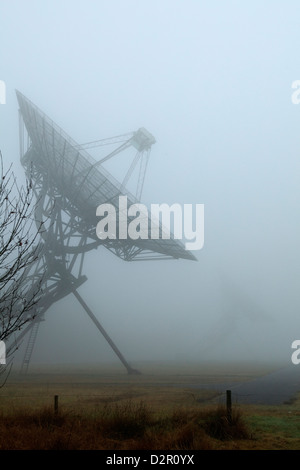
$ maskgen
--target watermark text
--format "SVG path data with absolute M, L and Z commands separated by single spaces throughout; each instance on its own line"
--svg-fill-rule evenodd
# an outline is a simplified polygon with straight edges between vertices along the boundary
M 5 341 L 0 341 L 0 365 L 5 365 L 6 363 L 6 346 L 4 342 Z
M 292 353 L 291 360 L 294 365 L 296 365 L 300 364 L 300 340 L 294 340 L 291 346 L 292 349 L 294 349 L 296 350 Z
M 300 102 L 300 80 L 296 80 L 292 82 L 292 89 L 296 90 L 292 93 L 291 98 L 293 104 L 298 105 Z
M 199 250 L 203 248 L 204 242 L 204 204 L 196 204 L 193 208 L 193 204 L 184 204 L 183 207 L 179 204 L 151 204 L 150 215 L 146 206 L 139 203 L 133 204 L 128 207 L 127 196 L 120 196 L 118 209 L 113 205 L 108 203 L 102 204 L 97 207 L 96 213 L 101 219 L 98 223 L 96 229 L 97 237 L 102 240 L 110 239 L 114 240 L 118 239 L 123 240 L 127 239 L 136 240 L 140 239 L 145 240 L 150 239 L 154 240 L 163 239 L 170 239 L 172 231 L 174 239 L 183 239 L 188 240 L 185 244 L 185 250 Z
M 0 104 L 6 104 L 6 85 L 4 81 L 2 80 L 0 80 Z

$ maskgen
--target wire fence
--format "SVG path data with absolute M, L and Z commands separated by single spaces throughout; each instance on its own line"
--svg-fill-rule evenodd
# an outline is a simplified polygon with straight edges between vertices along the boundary
M 87 407 L 124 401 L 137 401 L 135 400 L 145 401 L 143 394 L 133 393 L 134 394 L 117 392 L 113 393 L 83 393 L 79 392 L 69 393 L 65 393 L 61 391 L 54 392 L 53 390 L 47 392 L 19 393 L 2 393 L 5 391 L 0 389 L 0 410 L 8 405 L 14 406 L 18 405 L 23 406 L 30 405 L 43 406 L 52 405 L 55 400 L 60 402 L 63 406 L 78 406 L 83 405 Z M 246 404 L 251 405 L 274 405 L 293 404 L 297 397 L 297 393 L 289 394 L 285 392 L 279 393 L 275 391 L 272 393 L 268 392 L 254 393 L 240 393 L 231 389 L 223 390 L 210 390 L 215 392 L 211 397 L 207 396 L 199 398 L 197 393 L 186 389 L 186 393 L 192 395 L 195 403 L 204 404 L 214 404 L 223 405 L 228 403 L 228 397 L 230 393 L 230 402 L 232 406 L 237 406 Z M 199 388 L 197 392 L 207 391 L 207 388 L 203 389 Z M 168 404 L 168 398 L 166 395 L 163 400 Z M 180 406 L 180 399 L 178 403 Z

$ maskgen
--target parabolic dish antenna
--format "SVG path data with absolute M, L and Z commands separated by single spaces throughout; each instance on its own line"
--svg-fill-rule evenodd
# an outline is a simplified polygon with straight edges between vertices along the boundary
M 43 295 L 34 308 L 35 321 L 29 323 L 19 336 L 17 343 L 30 331 L 29 338 L 22 365 L 22 371 L 26 372 L 29 365 L 39 326 L 46 312 L 52 304 L 71 293 L 75 296 L 119 358 L 129 373 L 137 373 L 126 360 L 77 290 L 87 279 L 82 273 L 84 257 L 88 251 L 103 246 L 120 258 L 126 261 L 169 259 L 179 259 L 196 260 L 195 256 L 184 248 L 183 243 L 172 236 L 168 239 L 140 239 L 99 239 L 96 233 L 97 222 L 96 209 L 101 204 L 113 204 L 118 215 L 120 196 L 127 196 L 128 206 L 139 202 L 151 147 L 155 142 L 154 137 L 144 128 L 130 133 L 81 145 L 72 139 L 34 104 L 17 90 L 20 122 L 20 150 L 21 162 L 27 175 L 31 179 L 36 201 L 35 217 L 38 227 L 43 220 L 45 229 L 41 234 L 40 248 L 41 254 L 36 262 L 28 268 L 26 279 L 29 294 L 39 286 Z M 102 166 L 104 162 L 129 148 L 135 149 L 135 157 L 121 184 Z M 125 188 L 134 168 L 139 163 L 139 175 L 135 197 Z M 116 146 L 97 162 L 87 151 L 90 147 L 109 146 Z

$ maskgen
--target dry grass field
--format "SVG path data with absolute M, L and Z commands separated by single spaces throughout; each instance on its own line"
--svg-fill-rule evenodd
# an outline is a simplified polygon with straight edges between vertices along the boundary
M 224 393 L 214 390 L 213 385 L 238 382 L 250 380 L 272 371 L 275 365 L 227 364 L 144 364 L 136 365 L 143 374 L 130 376 L 117 365 L 32 367 L 26 377 L 12 371 L 6 383 L 0 390 L 0 450 L 85 450 L 89 449 L 106 450 L 251 450 L 300 449 L 300 398 L 296 397 L 288 404 L 278 406 L 246 405 L 233 403 L 232 418 L 229 423 L 223 401 Z M 58 411 L 54 410 L 54 395 L 58 395 Z

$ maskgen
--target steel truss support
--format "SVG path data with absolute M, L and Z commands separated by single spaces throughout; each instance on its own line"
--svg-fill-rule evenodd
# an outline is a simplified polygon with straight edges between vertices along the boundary
M 22 374 L 27 372 L 37 336 L 40 323 L 44 318 L 44 313 L 56 302 L 72 292 L 123 364 L 129 374 L 140 374 L 137 370 L 133 369 L 77 291 L 77 288 L 87 280 L 86 276 L 82 275 L 83 263 L 86 251 L 97 248 L 100 243 L 89 238 L 89 234 L 81 235 L 77 232 L 81 222 L 69 201 L 62 196 L 58 196 L 43 184 L 43 179 L 35 178 L 36 183 L 34 189 L 38 196 L 39 203 L 36 209 L 36 219 L 41 220 L 49 216 L 48 226 L 46 231 L 42 235 L 43 242 L 40 256 L 33 266 L 29 267 L 25 277 L 28 284 L 28 292 L 34 292 L 38 287 L 42 294 L 42 299 L 35 307 L 35 321 L 29 324 L 14 342 L 14 344 L 20 344 L 21 339 L 29 332 L 29 337 L 21 368 Z M 71 273 L 77 270 L 77 276 Z
M 26 373 L 30 362 L 40 323 L 44 318 L 44 314 L 55 302 L 72 293 L 111 347 L 130 375 L 140 373 L 132 368 L 76 289 L 88 279 L 82 273 L 85 253 L 102 245 L 125 261 L 132 261 L 143 253 L 144 249 L 131 243 L 107 240 L 105 243 L 97 238 L 94 226 L 86 222 L 85 208 L 89 207 L 86 201 L 92 199 L 99 189 L 98 179 L 94 184 L 93 176 L 97 167 L 130 147 L 135 148 L 135 156 L 126 174 L 120 190 L 125 188 L 136 166 L 140 163 L 136 194 L 136 198 L 140 201 L 151 146 L 156 142 L 154 138 L 146 129 L 141 128 L 134 132 L 99 141 L 90 142 L 84 146 L 72 146 L 72 160 L 70 160 L 70 143 L 68 139 L 62 138 L 61 129 L 49 122 L 47 117 L 43 115 L 18 93 L 21 106 L 19 127 L 20 137 L 20 155 L 22 164 L 33 185 L 33 191 L 36 197 L 35 219 L 38 227 L 42 221 L 45 229 L 41 234 L 42 253 L 36 263 L 29 268 L 25 276 L 29 294 L 39 288 L 42 294 L 41 299 L 35 307 L 35 320 L 27 325 L 14 342 L 14 346 L 29 332 L 29 338 L 21 370 Z M 118 146 L 97 162 L 82 165 L 81 151 L 85 148 L 91 148 L 113 144 Z M 86 195 L 79 191 L 92 180 L 91 187 Z M 116 185 L 117 195 L 111 195 L 111 189 L 107 195 L 107 202 L 119 194 L 120 188 Z M 52 152 L 59 147 L 59 160 Z M 55 181 L 58 175 L 59 184 Z M 104 184 L 101 179 L 100 186 Z M 78 170 L 78 159 L 80 164 Z
M 29 336 L 21 367 L 21 372 L 22 374 L 27 373 L 31 358 L 36 340 L 39 328 L 41 321 L 45 321 L 42 317 L 41 319 L 39 319 L 33 323 L 29 333 Z
M 78 292 L 77 289 L 87 278 L 84 276 L 78 279 L 74 278 L 71 273 L 66 270 L 64 266 L 60 266 L 56 272 L 57 282 L 45 289 L 43 304 L 36 313 L 36 319 L 25 328 L 15 341 L 11 348 L 15 345 L 19 345 L 24 336 L 29 332 L 29 336 L 21 368 L 21 373 L 27 373 L 41 321 L 44 321 L 44 316 L 46 312 L 52 304 L 71 293 L 73 293 L 75 297 L 98 329 L 104 337 L 122 363 L 130 375 L 137 375 L 141 373 L 130 366 L 130 365 L 89 307 Z M 46 282 L 44 279 L 45 284 L 49 281 L 48 277 Z
M 73 293 L 76 298 L 93 322 L 97 328 L 102 334 L 109 344 L 124 366 L 127 370 L 128 374 L 135 375 L 137 375 L 141 373 L 137 370 L 132 368 L 127 361 L 105 330 L 91 310 L 86 303 L 82 298 L 79 293 L 75 290 L 74 289 Z

